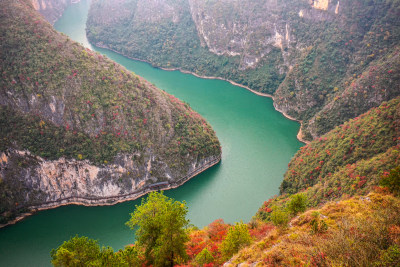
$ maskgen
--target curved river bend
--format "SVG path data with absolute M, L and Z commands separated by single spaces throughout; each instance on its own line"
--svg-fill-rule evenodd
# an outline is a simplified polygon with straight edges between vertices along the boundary
M 185 200 L 189 208 L 188 218 L 195 226 L 203 227 L 219 217 L 230 223 L 241 220 L 248 222 L 264 201 L 276 194 L 290 159 L 302 144 L 295 138 L 300 124 L 285 118 L 282 114 L 274 110 L 271 99 L 258 96 L 245 89 L 232 85 L 226 81 L 201 79 L 189 74 L 184 74 L 178 71 L 165 71 L 153 68 L 149 64 L 131 60 L 110 51 L 91 47 L 85 36 L 85 26 L 90 0 L 83 0 L 79 3 L 71 5 L 56 24 L 55 28 L 86 46 L 103 54 L 153 83 L 158 87 L 172 94 L 190 104 L 192 108 L 206 118 L 215 130 L 222 145 L 223 156 L 220 164 L 197 176 L 179 188 L 166 192 L 167 195 L 181 201 Z M 116 250 L 134 241 L 134 234 L 124 224 L 128 219 L 136 204 L 140 204 L 140 199 L 111 206 L 98 207 L 66 206 L 50 210 L 42 211 L 16 224 L 0 229 L 0 266 L 50 266 L 50 250 L 76 234 L 83 235 L 99 240 L 100 244 L 112 246 Z

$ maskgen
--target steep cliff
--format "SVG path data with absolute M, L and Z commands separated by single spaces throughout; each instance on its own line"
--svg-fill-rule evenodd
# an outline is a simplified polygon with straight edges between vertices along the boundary
M 250 87 L 255 90 L 274 95 L 275 108 L 303 122 L 302 132 L 309 141 L 327 132 L 337 125 L 374 107 L 400 94 L 397 63 L 398 48 L 400 41 L 400 8 L 397 1 L 302 0 L 277 1 L 273 0 L 264 1 L 258 0 L 243 1 L 233 0 L 209 1 L 196 0 L 164 1 L 121 0 L 113 2 L 93 1 L 89 14 L 87 34 L 90 40 L 96 44 L 113 49 L 123 54 L 148 61 L 154 65 L 169 68 L 180 68 L 201 75 L 222 77 Z M 390 76 L 381 83 L 379 77 L 375 80 L 367 79 L 365 74 L 377 68 L 382 73 L 390 71 Z M 355 94 L 366 101 L 351 101 L 348 96 Z M 362 83 L 365 89 L 360 87 L 354 92 L 353 83 Z M 105 19 L 107 10 L 112 10 L 111 16 Z M 331 115 L 331 120 L 320 119 Z M 127 13 L 125 6 L 131 7 Z M 335 115 L 340 108 L 340 115 Z
M 101 55 L 84 48 L 64 35 L 58 33 L 36 13 L 28 0 L 10 1 L 1 1 L 1 33 L 0 56 L 1 71 L 0 94 L 0 157 L 0 220 L 4 222 L 29 209 L 75 202 L 86 204 L 111 203 L 136 197 L 149 190 L 176 187 L 199 172 L 220 161 L 220 146 L 214 132 L 204 119 L 187 105 L 174 97 L 156 88 L 151 84 Z
M 93 1 L 89 13 L 87 24 L 87 35 L 90 41 L 99 46 L 109 48 L 128 56 L 148 61 L 155 66 L 167 68 L 177 68 L 193 72 L 199 75 L 208 76 L 218 76 L 238 82 L 264 92 L 273 92 L 283 79 L 285 66 L 281 64 L 276 67 L 275 62 L 284 62 L 278 48 L 273 46 L 268 48 L 269 55 L 263 58 L 263 65 L 258 68 L 250 68 L 246 66 L 251 63 L 253 53 L 248 57 L 244 57 L 233 52 L 228 54 L 217 55 L 209 51 L 203 40 L 199 38 L 197 25 L 193 21 L 192 14 L 193 4 L 187 0 L 175 0 L 171 1 L 159 0 L 146 1 L 140 0 L 120 0 L 118 1 Z M 222 34 L 218 31 L 217 35 Z
M 54 24 L 56 20 L 60 17 L 67 6 L 72 2 L 74 2 L 71 0 L 31 0 L 34 9 L 41 13 L 46 19 L 48 21 L 52 24 Z

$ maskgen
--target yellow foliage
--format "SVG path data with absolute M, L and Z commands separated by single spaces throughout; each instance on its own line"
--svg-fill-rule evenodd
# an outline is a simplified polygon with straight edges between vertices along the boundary
M 257 266 L 309 266 L 319 262 L 324 266 L 346 266 L 358 262 L 362 265 L 374 260 L 379 262 L 379 248 L 377 244 L 383 240 L 397 240 L 397 228 L 400 233 L 400 225 L 394 226 L 393 224 L 400 215 L 400 200 L 391 195 L 386 195 L 378 193 L 370 193 L 367 197 L 357 197 L 337 202 L 329 202 L 319 209 L 307 211 L 292 220 L 291 227 L 284 231 L 274 230 L 270 231 L 264 239 L 240 251 L 229 261 L 235 266 L 239 264 L 249 264 L 257 262 Z M 324 233 L 311 233 L 311 220 L 317 216 L 329 226 Z M 383 236 L 389 226 L 392 235 Z M 362 237 L 369 242 L 359 242 Z

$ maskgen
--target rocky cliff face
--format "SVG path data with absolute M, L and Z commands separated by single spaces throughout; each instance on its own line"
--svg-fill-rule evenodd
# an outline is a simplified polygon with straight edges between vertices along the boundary
M 257 0 L 244 1 L 232 0 L 210 1 L 193 0 L 177 1 L 159 1 L 151 1 L 151 7 L 145 12 L 132 12 L 135 22 L 149 16 L 156 18 L 168 2 L 168 14 L 180 14 L 181 20 L 177 19 L 173 22 L 170 15 L 162 27 L 155 26 L 150 30 L 142 24 L 117 24 L 101 22 L 99 14 L 103 8 L 100 1 L 94 1 L 90 11 L 88 25 L 88 36 L 91 41 L 104 45 L 127 55 L 146 60 L 157 66 L 182 68 L 201 75 L 218 76 L 232 80 L 258 91 L 274 95 L 274 104 L 277 109 L 303 122 L 302 130 L 305 138 L 310 140 L 317 137 L 350 118 L 361 114 L 370 108 L 381 103 L 378 99 L 389 100 L 400 93 L 398 89 L 389 94 L 381 91 L 392 91 L 389 85 L 397 82 L 397 68 L 393 69 L 389 59 L 400 43 L 399 22 L 400 9 L 396 1 L 301 0 L 278 1 L 272 0 L 265 1 Z M 365 98 L 363 102 L 337 101 L 347 95 L 351 84 L 371 68 L 382 65 L 385 71 L 391 71 L 390 81 L 377 84 L 365 84 L 372 93 L 362 94 Z M 340 116 L 335 116 L 326 123 L 316 123 L 322 115 L 326 115 L 333 103 L 342 111 Z M 136 49 L 136 42 L 142 39 L 154 45 L 148 49 Z M 120 0 L 138 6 L 146 5 L 147 1 L 135 0 Z M 116 5 L 114 10 L 119 10 L 121 5 Z M 157 57 L 150 56 L 159 53 Z
M 71 0 L 31 0 L 34 9 L 41 13 L 46 19 L 48 21 L 52 24 L 54 24 L 56 20 L 60 17 L 67 6 L 67 5 L 71 3 Z
M 241 56 L 241 69 L 254 68 L 258 65 L 262 58 L 266 57 L 274 48 L 278 48 L 282 51 L 288 48 L 292 42 L 296 42 L 293 38 L 288 24 L 280 18 L 280 14 L 285 3 L 273 1 L 233 1 L 229 0 L 219 1 L 204 1 L 190 0 L 191 14 L 196 25 L 201 42 L 205 46 L 213 53 L 218 55 L 237 56 Z M 268 20 L 265 19 L 265 12 L 270 16 Z
M 0 154 L 0 172 L 1 182 L 6 184 L 8 197 L 3 204 L 13 206 L 19 210 L 28 210 L 55 207 L 60 205 L 74 203 L 88 205 L 108 205 L 128 200 L 135 199 L 149 191 L 173 188 L 182 184 L 200 172 L 218 163 L 220 159 L 219 156 L 211 156 L 191 163 L 186 176 L 176 178 L 166 162 L 162 162 L 156 155 L 150 154 L 144 158 L 145 164 L 138 163 L 134 158 L 141 155 L 124 154 L 118 155 L 113 164 L 97 166 L 89 161 L 82 161 L 71 159 L 61 158 L 57 160 L 46 160 L 27 151 L 21 151 L 10 149 Z M 2 217 L 11 217 L 16 210 L 3 210 Z M 162 182 L 158 181 L 160 175 L 168 178 Z M 132 179 L 132 173 L 137 178 Z M 10 179 L 15 180 L 10 183 Z
M 56 32 L 36 13 L 28 0 L 10 1 L 1 1 L 0 19 L 4 22 L 0 26 L 1 39 L 0 52 L 2 75 L 0 86 L 0 182 L 0 223 L 4 223 L 21 213 L 32 208 L 50 207 L 68 203 L 95 204 L 108 204 L 137 197 L 150 190 L 171 188 L 180 185 L 196 174 L 220 161 L 220 146 L 214 132 L 204 119 L 184 103 L 104 57 L 73 42 L 67 37 Z

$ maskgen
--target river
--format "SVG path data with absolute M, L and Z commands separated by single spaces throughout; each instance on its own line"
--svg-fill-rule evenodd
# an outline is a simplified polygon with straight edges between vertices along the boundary
M 55 25 L 56 30 L 66 33 L 72 39 L 103 54 L 153 83 L 158 87 L 185 101 L 208 121 L 216 132 L 221 143 L 223 152 L 221 163 L 194 178 L 179 188 L 165 192 L 168 196 L 187 203 L 189 210 L 188 216 L 192 224 L 202 227 L 219 218 L 231 223 L 242 220 L 248 222 L 263 202 L 279 192 L 279 186 L 291 158 L 302 144 L 295 138 L 300 124 L 287 119 L 273 108 L 271 99 L 255 95 L 247 90 L 224 81 L 203 79 L 176 71 L 166 71 L 155 68 L 146 63 L 131 60 L 115 53 L 102 49 L 92 47 L 87 41 L 84 30 L 89 6 L 89 0 L 83 0 L 79 3 L 70 5 Z M 118 249 L 134 241 L 134 234 L 125 224 L 135 205 L 140 204 L 140 199 L 111 206 L 97 207 L 87 207 L 71 205 L 39 212 L 14 225 L 0 229 L 0 266 L 50 266 L 50 250 L 76 234 L 83 235 L 99 240 L 100 244 Z

